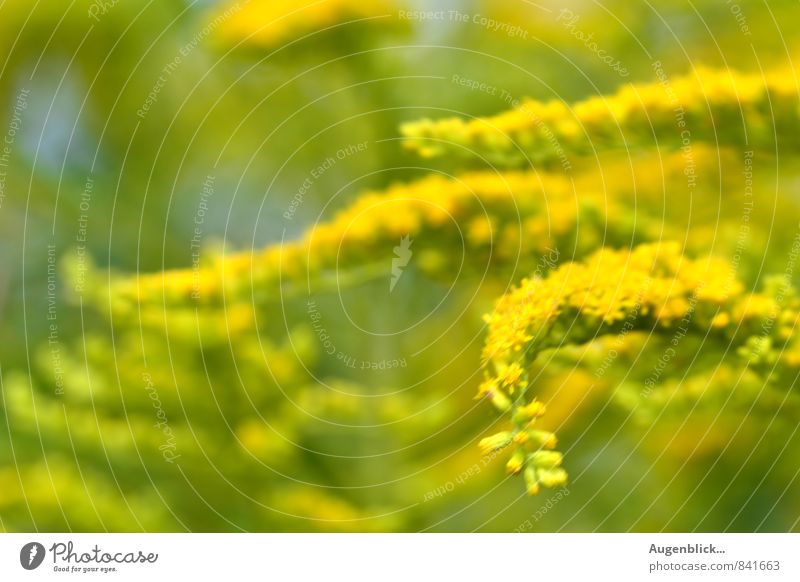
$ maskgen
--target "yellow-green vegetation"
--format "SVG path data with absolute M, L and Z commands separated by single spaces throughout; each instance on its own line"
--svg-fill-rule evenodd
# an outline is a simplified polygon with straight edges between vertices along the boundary
M 0 43 L 11 56 L 0 81 L 16 142 L 0 164 L 0 258 L 0 531 L 520 531 L 640 531 L 796 530 L 800 521 L 800 431 L 797 261 L 800 256 L 800 97 L 790 55 L 800 48 L 795 1 L 775 0 L 770 12 L 747 8 L 747 43 L 725 3 L 621 2 L 570 6 L 574 27 L 547 6 L 479 0 L 453 13 L 388 1 L 161 3 L 89 3 L 77 8 L 12 0 L 0 6 Z M 620 64 L 610 68 L 581 37 L 585 33 Z
M 713 259 L 692 259 L 685 257 L 676 243 L 637 246 L 631 251 L 603 249 L 582 262 L 563 264 L 546 277 L 526 280 L 499 300 L 494 311 L 485 318 L 490 329 L 483 356 L 488 369 L 478 396 L 487 398 L 501 411 L 508 414 L 513 423 L 513 430 L 499 433 L 482 441 L 481 446 L 495 449 L 515 444 L 507 469 L 513 473 L 524 472 L 529 493 L 538 493 L 540 484 L 550 486 L 566 484 L 566 473 L 558 468 L 562 457 L 543 453 L 555 445 L 555 436 L 533 429 L 534 421 L 545 413 L 545 405 L 528 395 L 531 382 L 529 371 L 534 361 L 546 350 L 576 343 L 585 343 L 610 334 L 624 335 L 637 331 L 671 337 L 663 357 L 672 358 L 687 335 L 698 335 L 713 343 L 723 341 L 742 358 L 743 364 L 766 372 L 767 376 L 778 373 L 778 366 L 798 370 L 796 330 L 800 304 L 786 280 L 780 279 L 773 294 L 746 294 L 727 262 Z M 645 389 L 651 389 L 655 381 L 644 382 Z
M 571 104 L 556 99 L 545 102 L 529 99 L 515 100 L 513 109 L 495 116 L 474 119 L 452 118 L 411 122 L 402 127 L 406 147 L 426 158 L 444 156 L 476 159 L 503 166 L 523 166 L 559 163 L 568 169 L 576 157 L 591 155 L 607 149 L 631 150 L 656 145 L 666 148 L 681 149 L 691 155 L 692 143 L 697 142 L 780 151 L 797 150 L 797 128 L 800 123 L 800 110 L 797 99 L 799 84 L 793 70 L 788 67 L 763 74 L 743 74 L 730 69 L 715 70 L 699 66 L 684 76 L 669 76 L 658 62 L 654 67 L 658 81 L 645 84 L 629 84 L 611 96 L 597 96 Z

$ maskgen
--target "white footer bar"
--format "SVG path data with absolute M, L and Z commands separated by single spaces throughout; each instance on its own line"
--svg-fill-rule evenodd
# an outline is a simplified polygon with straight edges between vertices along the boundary
M 0 535 L 0 581 L 66 580 L 153 581 L 199 576 L 198 580 L 247 580 L 379 582 L 389 581 L 420 582 L 431 580 L 560 580 L 667 581 L 671 580 L 800 581 L 800 534 L 6 534 Z

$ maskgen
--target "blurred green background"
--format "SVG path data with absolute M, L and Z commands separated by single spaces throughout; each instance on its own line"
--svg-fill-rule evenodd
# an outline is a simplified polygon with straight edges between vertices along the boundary
M 643 422 L 616 403 L 612 385 L 598 391 L 568 363 L 552 369 L 551 421 L 558 429 L 571 479 L 567 489 L 527 498 L 518 479 L 505 477 L 502 462 L 482 459 L 475 443 L 500 426 L 496 411 L 475 401 L 483 336 L 481 316 L 519 272 L 433 279 L 411 262 L 391 294 L 387 290 L 393 246 L 371 250 L 387 272 L 358 284 L 304 289 L 277 299 L 231 332 L 230 313 L 188 306 L 183 324 L 158 325 L 133 308 L 124 321 L 108 319 L 102 299 L 78 289 L 66 273 L 85 257 L 90 286 L 103 284 L 106 273 L 149 273 L 192 266 L 200 243 L 203 260 L 295 239 L 314 223 L 327 221 L 366 191 L 452 168 L 452 163 L 420 160 L 401 148 L 398 126 L 417 118 L 490 115 L 510 107 L 501 97 L 454 82 L 454 75 L 496 87 L 516 97 L 572 100 L 613 92 L 626 82 L 653 82 L 655 59 L 676 76 L 700 65 L 753 71 L 786 65 L 798 53 L 800 8 L 795 1 L 528 2 L 523 0 L 396 3 L 294 2 L 299 13 L 272 21 L 290 3 L 241 2 L 7 0 L 0 7 L 0 132 L 9 139 L 0 200 L 0 354 L 3 396 L 0 417 L 0 530 L 219 531 L 569 531 L 798 530 L 800 462 L 796 408 L 748 415 L 747 408 L 712 408 L 688 424 L 682 411 Z M 742 269 L 754 287 L 763 272 L 780 272 L 796 224 L 800 173 L 791 155 L 757 157 L 761 207 Z M 645 205 L 704 249 L 732 229 L 726 188 L 741 190 L 741 162 L 713 151 L 699 176 L 704 187 L 689 200 L 663 183 Z M 624 77 L 605 64 L 563 22 L 563 9 L 579 16 L 576 26 L 627 67 Z M 355 367 L 327 354 L 307 301 L 311 300 L 335 346 Z M 470 20 L 403 18 L 404 10 L 468 13 Z M 643 151 L 623 155 L 636 164 L 666 154 Z M 300 188 L 305 194 L 290 221 L 283 217 Z M 509 26 L 496 30 L 472 21 L 475 14 Z M 337 158 L 337 152 L 364 143 L 367 147 Z M 675 361 L 676 371 L 700 364 Z M 437 242 L 416 240 L 413 249 Z

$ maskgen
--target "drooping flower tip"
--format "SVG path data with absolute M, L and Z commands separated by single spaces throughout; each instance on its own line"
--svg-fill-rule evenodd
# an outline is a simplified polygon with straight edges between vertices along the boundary
M 539 481 L 537 477 L 537 472 L 534 466 L 530 466 L 526 467 L 523 474 L 527 492 L 529 495 L 533 496 L 538 494 L 540 490 Z

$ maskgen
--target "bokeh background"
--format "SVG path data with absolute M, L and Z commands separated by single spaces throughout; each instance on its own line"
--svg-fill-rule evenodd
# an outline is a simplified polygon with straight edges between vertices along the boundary
M 295 278 L 264 290 L 243 272 L 241 293 L 208 301 L 158 284 L 163 278 L 192 280 L 235 259 L 288 245 L 374 193 L 433 174 L 449 179 L 468 168 L 500 173 L 492 164 L 421 158 L 403 148 L 399 127 L 420 118 L 469 117 L 497 114 L 522 96 L 571 102 L 656 80 L 655 60 L 671 75 L 689 74 L 700 66 L 754 72 L 790 65 L 800 46 L 795 0 L 581 1 L 476 0 L 411 2 L 323 0 L 315 1 L 7 0 L 0 5 L 0 134 L 5 138 L 0 179 L 0 530 L 13 531 L 798 531 L 800 514 L 798 411 L 793 376 L 773 379 L 791 398 L 759 398 L 765 383 L 722 366 L 726 347 L 688 344 L 664 375 L 660 402 L 634 402 L 646 362 L 664 349 L 655 340 L 645 349 L 636 337 L 603 379 L 589 376 L 569 349 L 551 362 L 537 389 L 549 409 L 545 424 L 558 432 L 570 478 L 568 487 L 528 497 L 519 479 L 505 475 L 504 461 L 482 456 L 476 442 L 502 427 L 503 418 L 475 396 L 481 377 L 482 317 L 506 288 L 531 272 L 549 251 L 526 247 L 523 239 L 495 249 L 476 226 L 442 218 L 440 229 L 420 229 L 392 203 L 364 204 L 357 227 L 380 231 L 364 247 L 306 278 L 316 255 L 297 261 Z M 604 245 L 630 247 L 643 223 L 648 237 L 678 239 L 690 253 L 742 258 L 736 274 L 752 289 L 783 270 L 800 218 L 800 167 L 791 151 L 756 152 L 752 167 L 755 205 L 747 238 L 738 238 L 745 188 L 741 150 L 696 144 L 697 188 L 686 190 L 685 160 L 650 136 L 632 136 L 631 146 L 572 160 L 570 175 L 596 206 L 595 226 L 578 221 L 558 248 L 559 261 Z M 549 225 L 548 185 L 560 168 L 534 168 L 545 184 L 542 204 L 526 209 Z M 392 262 L 410 232 L 410 254 L 392 288 Z M 138 274 L 150 274 L 147 291 L 127 294 Z M 608 348 L 599 341 L 585 348 L 598 364 Z M 590 42 L 618 60 L 625 72 L 602 61 Z M 437 184 L 401 196 L 439 195 Z

